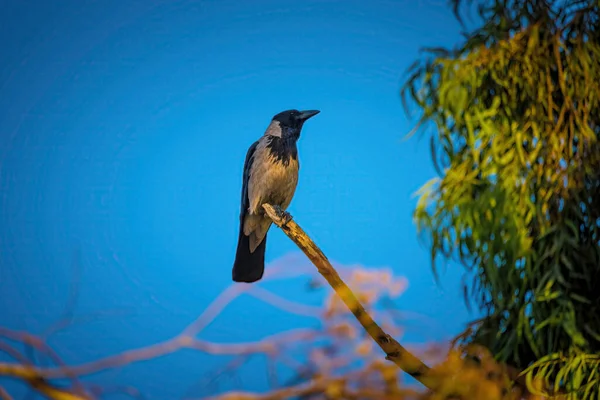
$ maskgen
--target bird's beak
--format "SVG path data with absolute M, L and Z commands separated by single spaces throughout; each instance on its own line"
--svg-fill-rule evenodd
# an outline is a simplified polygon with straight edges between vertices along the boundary
M 301 111 L 299 116 L 298 117 L 299 120 L 303 121 L 303 122 L 316 115 L 321 112 L 318 110 L 308 110 L 304 111 Z

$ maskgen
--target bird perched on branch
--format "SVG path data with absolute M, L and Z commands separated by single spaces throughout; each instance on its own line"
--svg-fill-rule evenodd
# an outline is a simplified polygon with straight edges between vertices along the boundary
M 284 213 L 291 201 L 297 185 L 299 168 L 297 142 L 304 123 L 310 118 L 318 114 L 319 110 L 300 111 L 296 110 L 288 110 L 275 115 L 262 137 L 251 145 L 246 156 L 243 173 L 239 234 L 235 260 L 232 271 L 232 281 L 252 283 L 261 279 L 264 272 L 266 237 L 272 222 L 261 207 L 265 203 L 269 203 Z

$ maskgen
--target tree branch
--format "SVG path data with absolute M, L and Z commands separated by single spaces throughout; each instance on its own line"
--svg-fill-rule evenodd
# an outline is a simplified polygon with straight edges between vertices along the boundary
M 13 398 L 1 385 L 0 387 L 0 399 L 3 400 L 13 400 Z
M 327 281 L 353 314 L 365 330 L 386 354 L 386 359 L 392 361 L 401 369 L 419 381 L 429 389 L 433 389 L 438 386 L 435 379 L 429 375 L 430 368 L 387 333 L 375 322 L 340 276 L 320 249 L 300 227 L 290 218 L 289 214 L 285 213 L 269 204 L 263 204 L 263 208 L 269 217 L 304 253 L 316 267 L 318 271 Z

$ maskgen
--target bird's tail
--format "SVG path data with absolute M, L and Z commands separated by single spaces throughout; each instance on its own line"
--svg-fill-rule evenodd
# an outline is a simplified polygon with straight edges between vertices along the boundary
M 264 274 L 265 264 L 265 255 L 267 236 L 265 236 L 254 252 L 250 253 L 249 237 L 243 234 L 243 229 L 240 229 L 235 259 L 232 271 L 232 277 L 233 281 L 251 283 L 260 280 Z

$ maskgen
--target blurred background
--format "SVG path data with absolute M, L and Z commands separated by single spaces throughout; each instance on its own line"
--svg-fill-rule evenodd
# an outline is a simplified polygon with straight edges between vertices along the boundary
M 0 326 L 39 334 L 51 326 L 72 302 L 76 323 L 57 332 L 49 342 L 68 363 L 80 363 L 175 336 L 229 285 L 237 237 L 241 175 L 247 147 L 261 136 L 273 115 L 285 109 L 319 109 L 322 113 L 307 123 L 299 142 L 300 183 L 289 211 L 330 259 L 341 265 L 369 268 L 387 267 L 408 280 L 408 287 L 396 302 L 397 309 L 407 314 L 402 341 L 409 343 L 443 341 L 460 332 L 475 315 L 467 313 L 459 286 L 463 270 L 453 266 L 440 271 L 440 287 L 434 281 L 429 252 L 419 243 L 411 215 L 417 201 L 412 194 L 434 174 L 427 140 L 404 139 L 414 124 L 403 111 L 398 91 L 405 72 L 423 46 L 450 46 L 459 39 L 459 26 L 443 0 L 405 1 L 229 1 L 82 0 L 32 1 L 4 0 L 0 2 L 0 246 Z M 97 374 L 92 378 L 97 383 L 134 385 L 150 399 L 180 399 L 206 373 L 223 364 L 224 358 L 183 350 L 166 357 Z M 218 342 L 252 341 L 286 329 L 314 325 L 319 321 L 290 315 L 251 298 L 238 298 L 202 334 L 202 338 Z M 308 261 L 281 231 L 271 229 L 266 260 L 290 269 L 305 267 Z M 291 300 L 318 305 L 324 293 L 307 291 L 306 279 L 259 283 Z M 260 391 L 268 387 L 262 370 L 250 365 L 243 371 L 241 388 Z M 19 384 L 0 380 L 1 384 L 22 396 L 27 390 Z M 209 395 L 198 388 L 194 396 Z

